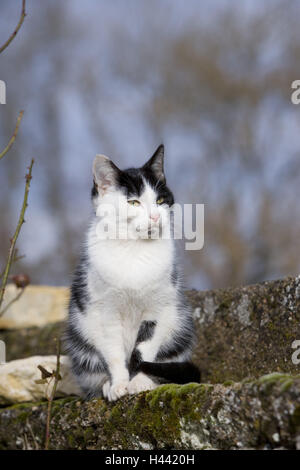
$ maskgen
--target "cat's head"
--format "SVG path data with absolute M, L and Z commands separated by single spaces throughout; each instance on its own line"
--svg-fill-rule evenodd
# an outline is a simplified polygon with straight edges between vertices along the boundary
M 104 230 L 104 221 L 112 226 L 115 224 L 120 238 L 138 239 L 157 238 L 164 236 L 169 228 L 170 216 L 169 218 L 170 208 L 174 202 L 173 194 L 167 186 L 164 171 L 164 146 L 160 145 L 151 158 L 140 168 L 132 168 L 125 170 L 121 170 L 107 157 L 103 155 L 96 155 L 93 166 L 94 183 L 92 191 L 92 197 L 96 213 L 103 222 L 99 230 Z

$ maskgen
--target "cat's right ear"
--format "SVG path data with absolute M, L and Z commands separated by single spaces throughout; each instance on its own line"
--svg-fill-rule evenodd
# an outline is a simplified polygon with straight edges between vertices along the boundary
M 96 155 L 93 164 L 93 170 L 94 182 L 97 188 L 98 192 L 102 195 L 111 187 L 115 186 L 118 174 L 120 171 L 116 165 L 107 157 L 104 155 Z

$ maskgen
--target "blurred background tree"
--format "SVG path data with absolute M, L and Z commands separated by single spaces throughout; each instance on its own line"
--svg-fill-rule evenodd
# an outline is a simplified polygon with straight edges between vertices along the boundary
M 122 167 L 142 164 L 162 140 L 165 144 L 168 181 L 180 203 L 205 203 L 205 246 L 200 252 L 185 251 L 185 275 L 188 287 L 206 288 L 245 284 L 297 273 L 300 267 L 300 212 L 298 202 L 300 194 L 299 123 L 300 108 L 291 103 L 291 82 L 300 78 L 300 32 L 298 24 L 300 5 L 297 1 L 274 0 L 263 4 L 257 0 L 243 2 L 162 0 L 143 1 L 45 0 L 42 8 L 37 0 L 28 0 L 26 21 L 22 31 L 22 41 L 17 37 L 12 48 L 2 54 L 0 60 L 0 78 L 7 84 L 7 104 L 0 106 L 0 144 L 8 141 L 19 107 L 25 108 L 26 118 L 10 158 L 2 162 L 0 176 L 1 194 L 9 194 L 5 188 L 15 188 L 14 196 L 0 201 L 0 265 L 6 255 L 13 219 L 19 200 L 24 156 L 37 155 L 35 179 L 31 189 L 31 212 L 20 238 L 20 252 L 27 254 L 20 262 L 20 269 L 29 272 L 33 283 L 69 284 L 91 210 L 89 197 L 92 159 L 96 153 L 105 153 Z M 18 14 L 17 1 L 1 0 L 0 42 L 15 25 Z

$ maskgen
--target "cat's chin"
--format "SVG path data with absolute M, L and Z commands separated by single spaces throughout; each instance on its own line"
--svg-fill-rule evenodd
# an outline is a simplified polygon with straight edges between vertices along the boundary
M 161 239 L 162 237 L 162 228 L 158 225 L 159 226 L 148 227 L 143 230 L 137 230 L 136 233 L 138 239 L 149 240 L 154 240 Z

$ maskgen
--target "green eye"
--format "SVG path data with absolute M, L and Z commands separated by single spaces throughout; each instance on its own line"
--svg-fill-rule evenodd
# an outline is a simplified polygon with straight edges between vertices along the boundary
M 132 205 L 133 206 L 139 206 L 140 204 L 141 203 L 137 200 L 128 200 L 128 204 Z
M 156 203 L 159 205 L 163 203 L 164 202 L 164 198 L 163 197 L 159 197 L 161 198 L 157 199 Z

